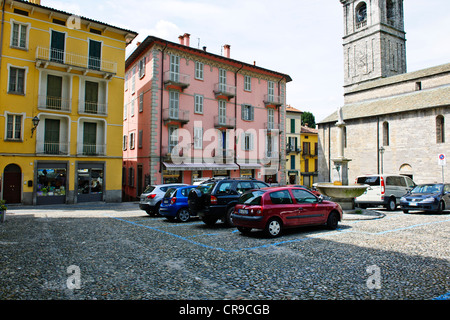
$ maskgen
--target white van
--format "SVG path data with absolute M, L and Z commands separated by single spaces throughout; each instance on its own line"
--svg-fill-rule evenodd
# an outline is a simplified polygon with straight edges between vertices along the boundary
M 401 175 L 394 175 L 384 174 L 382 175 L 366 175 L 357 177 L 355 183 L 369 185 L 364 194 L 356 198 L 355 199 L 355 204 L 360 207 L 363 208 L 378 206 L 383 205 L 388 211 L 394 211 L 399 203 L 399 199 L 414 187 L 415 185 L 414 181 L 409 177 Z

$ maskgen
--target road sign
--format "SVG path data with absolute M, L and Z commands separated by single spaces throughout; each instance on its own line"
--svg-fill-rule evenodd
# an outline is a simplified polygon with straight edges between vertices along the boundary
M 446 164 L 446 158 L 445 154 L 439 154 L 438 157 L 438 164 L 442 166 L 445 166 Z

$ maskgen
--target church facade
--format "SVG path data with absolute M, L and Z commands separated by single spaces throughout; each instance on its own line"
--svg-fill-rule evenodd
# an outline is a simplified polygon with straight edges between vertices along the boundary
M 387 173 L 408 175 L 417 183 L 450 181 L 450 171 L 439 165 L 438 157 L 441 153 L 450 157 L 450 64 L 446 64 L 408 73 L 406 69 L 406 53 L 403 8 L 403 0 L 374 0 L 370 1 L 352 0 L 341 0 L 344 14 L 344 105 L 342 109 L 343 118 L 346 125 L 344 136 L 344 149 L 345 157 L 353 160 L 348 164 L 349 183 L 353 183 L 357 175 Z M 335 170 L 332 159 L 338 154 L 336 123 L 339 117 L 336 112 L 319 122 L 319 181 L 331 181 Z

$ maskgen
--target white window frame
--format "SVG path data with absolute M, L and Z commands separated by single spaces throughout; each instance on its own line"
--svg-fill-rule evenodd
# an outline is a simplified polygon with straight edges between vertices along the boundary
M 248 91 L 251 92 L 251 77 L 246 75 L 244 77 L 244 91 Z
M 24 120 L 26 116 L 26 113 L 13 113 L 5 112 L 5 129 L 4 140 L 9 141 L 23 141 L 23 136 Z M 8 138 L 8 119 L 9 115 L 13 117 L 13 121 L 12 136 L 11 138 Z M 19 138 L 15 138 L 16 131 L 17 117 L 21 117 L 20 122 L 20 136 Z
M 226 101 L 224 100 L 219 100 L 218 103 L 218 121 L 220 125 L 222 125 L 226 124 Z
M 274 118 L 275 120 L 274 113 L 274 109 L 270 108 L 268 108 L 268 128 L 266 129 L 272 129 L 270 130 L 274 129 Z
M 12 94 L 25 95 L 26 93 L 26 88 L 28 68 L 29 67 L 17 66 L 9 64 L 7 65 L 8 71 L 8 77 L 7 82 L 8 80 L 7 87 L 7 93 Z M 24 70 L 23 85 L 23 92 L 14 91 L 10 91 L 10 86 L 11 72 L 11 68 L 17 69 Z M 16 75 L 16 89 L 17 87 L 17 73 Z
M 143 103 L 144 105 L 143 93 L 140 93 L 139 98 L 139 112 L 143 112 Z
M 178 127 L 176 126 L 169 126 L 168 129 L 168 141 L 169 153 L 171 153 L 173 148 L 178 144 Z
M 275 86 L 273 81 L 268 81 L 268 97 L 270 102 L 273 102 L 275 98 Z
M 135 148 L 135 132 L 130 132 L 129 135 L 129 146 L 130 150 L 134 150 Z
M 135 77 L 136 71 L 136 67 L 135 65 L 132 69 L 131 74 L 131 93 L 134 94 L 135 92 L 135 85 L 136 81 Z
M 21 49 L 26 50 L 28 50 L 29 44 L 29 32 L 31 25 L 30 23 L 25 23 L 17 21 L 11 19 L 11 38 L 10 36 L 11 41 L 10 44 L 11 48 Z M 18 25 L 19 27 L 18 37 L 17 42 L 17 46 L 14 42 L 14 25 Z M 21 39 L 22 32 L 21 32 L 23 27 L 27 28 L 26 29 L 25 36 L 26 37 L 25 41 L 25 45 L 23 46 L 20 45 L 22 38 Z
M 123 147 L 122 145 L 123 151 L 125 151 L 127 150 L 128 139 L 127 135 L 123 135 Z
M 140 60 L 139 59 L 138 66 L 139 78 L 141 79 L 145 76 L 146 62 L 146 57 L 145 57 Z
M 195 79 L 202 80 L 204 80 L 204 64 L 202 62 L 196 61 L 195 64 Z
M 172 81 L 177 82 L 179 81 L 180 69 L 180 57 L 177 55 L 172 54 L 171 56 L 170 54 L 170 80 Z
M 170 90 L 172 91 L 169 91 L 169 117 L 172 119 L 179 119 L 179 92 L 174 90 Z
M 201 127 L 194 127 L 194 149 L 203 149 L 203 128 Z
M 194 109 L 194 113 L 203 114 L 204 98 L 204 96 L 202 95 L 195 94 L 194 97 L 195 104 Z
M 227 87 L 227 71 L 225 69 L 221 69 L 220 67 L 219 72 L 219 90 L 222 91 L 226 91 Z

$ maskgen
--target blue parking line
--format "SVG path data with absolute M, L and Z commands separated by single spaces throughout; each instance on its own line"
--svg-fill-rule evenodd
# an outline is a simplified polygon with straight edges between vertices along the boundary
M 450 300 L 450 292 L 449 292 L 445 294 L 435 298 L 432 300 Z
M 241 251 L 246 250 L 251 250 L 290 243 L 301 242 L 326 236 L 330 236 L 338 234 L 352 233 L 356 233 L 374 235 L 386 234 L 387 233 L 405 230 L 427 225 L 437 224 L 438 223 L 449 222 L 450 219 L 439 221 L 427 223 L 412 225 L 412 226 L 394 229 L 378 232 L 373 233 L 369 232 L 356 231 L 350 230 L 344 230 L 340 228 L 333 232 L 321 233 L 311 236 L 288 240 L 281 241 L 273 243 L 265 244 L 259 246 L 242 248 L 238 249 L 226 249 L 219 247 L 204 244 L 198 241 L 192 240 L 192 238 L 206 236 L 210 236 L 219 235 L 223 233 L 217 233 L 205 234 L 193 236 L 186 237 L 170 232 L 146 225 L 123 219 L 107 215 L 108 217 L 124 222 L 134 225 L 142 227 L 155 231 L 169 235 L 179 239 L 205 248 L 217 250 L 228 253 L 232 253 Z M 238 232 L 238 230 L 235 230 L 230 233 Z

